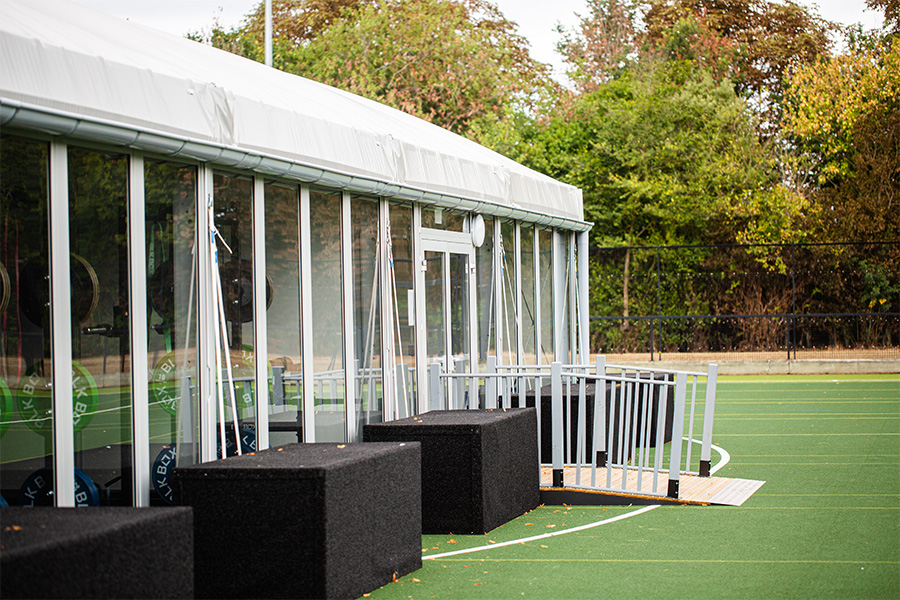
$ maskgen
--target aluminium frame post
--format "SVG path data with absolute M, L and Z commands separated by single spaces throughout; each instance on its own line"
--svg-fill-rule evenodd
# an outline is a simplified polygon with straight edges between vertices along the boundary
M 578 293 L 579 301 L 576 314 L 578 319 L 580 363 L 589 364 L 590 342 L 589 338 L 590 332 L 589 280 L 589 232 L 585 231 L 578 234 L 578 250 L 577 254 L 578 270 Z
M 49 156 L 48 241 L 50 286 L 52 399 L 53 475 L 54 505 L 58 507 L 75 507 L 74 416 L 72 391 L 73 385 L 72 352 L 70 257 L 67 148 L 65 143 L 55 140 L 50 143 Z
M 423 383 L 428 380 L 430 366 L 427 363 L 427 337 L 425 329 L 426 321 L 425 298 L 425 270 L 427 266 L 422 241 L 422 224 L 421 205 L 416 202 L 413 206 L 413 221 L 412 226 L 414 269 L 415 329 L 415 357 L 417 392 L 416 397 L 416 414 L 421 414 L 429 411 L 431 403 L 429 397 L 432 392 L 431 387 Z
M 578 348 L 577 325 L 577 278 L 575 232 L 566 232 L 565 236 L 568 252 L 568 271 L 569 275 L 568 280 L 568 333 L 569 341 L 568 346 L 569 362 L 584 365 L 588 363 L 579 355 Z
M 357 442 L 356 395 L 356 374 L 354 346 L 355 327 L 354 322 L 354 313 L 352 249 L 351 197 L 349 192 L 343 191 L 341 197 L 341 221 L 340 234 L 341 256 L 341 285 L 342 307 L 343 337 L 342 341 L 345 427 L 345 441 L 350 442 Z
M 494 216 L 492 221 L 493 227 L 493 252 L 492 261 L 494 286 L 492 292 L 494 307 L 495 347 L 494 351 L 499 364 L 503 364 L 503 351 L 505 340 L 503 329 L 506 317 L 504 309 L 504 302 L 503 295 L 504 291 L 503 264 L 503 258 L 500 250 L 501 246 L 501 218 Z M 489 346 L 486 351 L 490 352 Z
M 253 251 L 252 258 L 253 298 L 253 307 L 254 370 L 256 437 L 257 450 L 269 449 L 268 405 L 269 406 L 267 357 L 268 349 L 266 299 L 266 254 L 265 231 L 265 189 L 264 180 L 257 175 L 253 177 L 254 185 L 253 201 L 252 236 Z
M 485 409 L 494 409 L 498 408 L 497 404 L 497 380 L 495 376 L 497 371 L 496 367 L 497 358 L 494 354 L 487 356 L 485 387 Z
M 468 301 L 469 338 L 466 342 L 469 352 L 469 372 L 478 373 L 478 325 L 477 269 L 476 252 L 473 244 L 467 257 L 466 281 Z M 468 378 L 469 408 L 474 409 L 479 409 L 478 392 L 478 383 L 476 377 Z
M 683 373 L 677 373 L 675 385 L 675 390 L 673 424 L 671 447 L 668 488 L 667 496 L 671 498 L 678 498 L 679 490 L 682 437 L 684 421 L 687 375 Z
M 565 303 L 567 295 L 566 282 L 563 276 L 565 272 L 565 259 L 563 237 L 557 229 L 551 229 L 551 267 L 552 311 L 553 351 L 555 360 L 561 361 L 565 364 L 572 364 L 568 352 L 568 344 L 563 344 L 567 336 Z
M 394 308 L 393 297 L 394 291 L 391 273 L 392 252 L 388 252 L 392 242 L 390 238 L 390 206 L 388 201 L 383 198 L 378 200 L 378 235 L 379 241 L 377 253 L 379 267 L 379 287 L 381 329 L 382 401 L 382 421 L 394 420 L 397 410 L 398 391 L 395 365 L 396 361 L 395 353 Z
M 541 260 L 540 229 L 537 225 L 532 225 L 532 254 L 533 258 L 532 263 L 533 269 L 532 304 L 534 312 L 534 338 L 535 364 L 540 365 L 544 364 L 542 354 L 542 322 L 544 317 L 542 313 L 542 301 L 543 292 L 541 289 Z M 552 246 L 551 249 L 551 271 L 553 266 L 552 257 Z M 553 289 L 553 283 L 551 280 L 551 294 Z M 556 359 L 554 350 L 554 361 Z
M 563 439 L 563 412 L 562 389 L 562 363 L 555 361 L 551 364 L 551 408 L 552 430 L 552 487 L 564 487 L 564 469 L 563 454 L 564 450 Z
M 202 162 L 198 168 L 198 183 L 195 251 L 197 263 L 198 290 L 197 333 L 199 361 L 198 374 L 198 414 L 200 437 L 200 462 L 208 462 L 217 460 L 216 401 L 214 395 L 217 378 L 221 376 L 216 370 L 215 349 L 217 343 L 215 323 L 217 319 L 214 309 L 214 297 L 211 283 L 212 259 L 210 252 L 210 235 L 209 208 L 214 200 L 214 188 L 213 171 L 211 165 Z
M 607 398 L 606 389 L 607 384 L 606 375 L 606 355 L 596 355 L 595 374 L 599 379 L 595 379 L 594 402 L 594 433 L 593 438 L 595 454 L 595 466 L 600 467 L 606 466 L 608 459 L 606 432 L 606 402 Z M 611 395 L 614 391 L 616 385 L 612 383 Z
M 310 209 L 310 189 L 304 185 L 300 187 L 300 265 L 301 342 L 302 363 L 301 396 L 302 408 L 299 404 L 297 409 L 302 411 L 302 442 L 310 443 L 316 441 L 315 420 L 314 346 L 312 304 L 312 269 L 310 231 L 311 224 Z
M 151 475 L 149 420 L 149 380 L 147 368 L 141 368 L 148 364 L 147 313 L 147 280 L 144 181 L 144 169 L 143 156 L 135 151 L 129 161 L 128 234 L 129 270 L 129 309 L 130 313 L 129 332 L 131 359 L 132 411 L 132 442 L 133 504 L 137 507 L 150 506 L 150 483 Z
M 703 432 L 699 470 L 700 477 L 709 477 L 711 473 L 711 440 L 713 427 L 718 366 L 717 364 L 710 364 L 708 368 L 706 394 L 706 398 L 704 408 L 704 417 Z
M 434 362 L 429 365 L 429 396 L 430 410 L 441 410 L 443 403 L 443 390 L 441 382 L 441 363 Z

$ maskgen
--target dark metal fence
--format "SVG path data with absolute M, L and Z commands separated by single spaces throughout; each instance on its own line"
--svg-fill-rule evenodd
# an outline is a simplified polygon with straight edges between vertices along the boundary
M 591 266 L 591 320 L 592 350 L 606 354 L 647 353 L 652 359 L 671 353 L 764 353 L 769 358 L 900 358 L 900 241 L 847 243 L 675 246 L 592 248 Z

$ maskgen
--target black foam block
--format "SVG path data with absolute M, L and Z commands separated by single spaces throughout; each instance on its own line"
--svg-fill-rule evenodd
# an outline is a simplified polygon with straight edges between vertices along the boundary
M 421 567 L 421 525 L 420 448 L 418 444 L 319 444 L 292 444 L 255 453 L 175 469 L 175 488 L 177 501 L 194 508 L 196 587 L 197 598 L 355 598 Z
M 518 409 L 434 411 L 411 418 L 364 426 L 365 442 L 402 441 L 419 441 L 422 446 L 422 525 L 424 533 L 484 533 L 536 507 L 540 501 L 536 411 L 531 408 Z
M 170 507 L 137 508 L 115 507 L 84 508 L 12 507 L 0 510 L 2 541 L 0 548 L 0 596 L 5 598 L 193 598 L 193 534 L 191 509 Z

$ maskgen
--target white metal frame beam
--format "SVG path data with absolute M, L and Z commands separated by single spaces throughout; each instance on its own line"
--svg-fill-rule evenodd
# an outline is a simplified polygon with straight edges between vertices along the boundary
M 134 153 L 130 160 L 128 211 L 128 221 L 129 235 L 128 246 L 130 267 L 129 272 L 130 283 L 129 288 L 129 334 L 131 358 L 132 416 L 133 506 L 144 507 L 150 505 L 150 491 L 149 414 L 148 347 L 147 322 L 148 324 L 146 241 L 144 182 L 144 163 L 142 154 Z
M 50 144 L 49 161 L 50 170 L 48 239 L 50 276 L 52 384 L 53 426 L 54 502 L 57 507 L 75 507 L 74 454 L 74 438 L 72 392 L 73 379 L 72 368 L 70 250 L 68 214 L 68 181 L 67 148 L 64 143 L 55 140 Z
M 197 242 L 195 246 L 195 252 L 198 263 L 198 345 L 199 361 L 198 394 L 200 441 L 200 462 L 207 462 L 217 460 L 216 404 L 215 392 L 216 373 L 214 343 L 214 320 L 218 316 L 207 308 L 213 306 L 213 291 L 211 287 L 212 258 L 209 252 L 209 234 L 208 207 L 213 203 L 213 171 L 210 165 L 201 164 L 198 173 L 197 218 Z
M 590 332 L 589 277 L 589 232 L 572 233 L 577 236 L 578 250 L 577 254 L 578 270 L 578 302 L 577 307 L 579 338 L 579 351 L 582 364 L 589 364 L 590 344 L 589 338 Z
M 254 349 L 256 442 L 258 451 L 269 448 L 268 408 L 269 404 L 268 383 L 268 348 L 266 303 L 266 253 L 265 230 L 265 187 L 263 178 L 255 175 L 252 204 L 253 282 L 254 293 L 253 298 Z
M 316 441 L 315 430 L 314 381 L 314 359 L 312 297 L 312 281 L 310 230 L 310 192 L 309 187 L 305 185 L 300 187 L 300 265 L 302 358 L 302 396 L 303 442 L 311 443 Z
M 357 441 L 356 399 L 355 395 L 356 373 L 356 368 L 353 336 L 355 332 L 353 312 L 353 283 L 351 211 L 351 197 L 349 192 L 343 191 L 342 196 L 341 219 L 341 280 L 343 327 L 344 376 L 345 440 L 352 442 Z

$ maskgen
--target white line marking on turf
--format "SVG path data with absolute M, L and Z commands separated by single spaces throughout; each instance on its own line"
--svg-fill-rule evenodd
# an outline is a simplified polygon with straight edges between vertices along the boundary
M 422 560 L 428 560 L 475 552 L 483 550 L 491 549 L 554 537 L 599 526 L 629 518 L 649 511 L 659 507 L 661 505 L 650 505 L 637 510 L 601 521 L 571 528 L 561 531 L 555 532 L 493 544 L 473 548 L 465 549 L 429 556 L 423 556 Z
M 619 521 L 646 513 L 661 506 L 657 504 L 643 507 L 634 511 L 589 524 L 574 527 L 564 530 L 492 544 L 427 556 L 423 556 L 421 560 L 431 560 L 481 551 L 554 537 L 585 530 Z M 721 459 L 710 471 L 711 476 L 730 461 L 730 454 L 722 448 L 711 446 L 720 454 Z M 702 443 L 697 440 L 691 440 L 695 443 Z

